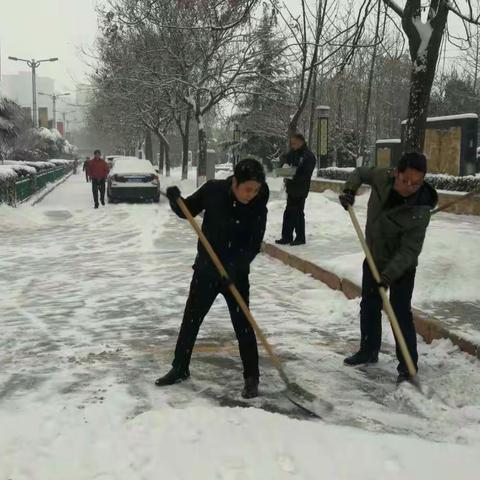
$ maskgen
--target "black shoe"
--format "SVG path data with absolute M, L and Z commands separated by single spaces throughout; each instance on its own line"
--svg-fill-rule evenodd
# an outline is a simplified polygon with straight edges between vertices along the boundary
M 95 207 L 93 208 L 98 209 L 99 207 L 99 205 L 97 204 L 93 206 Z
M 105 202 L 103 199 L 101 202 L 102 206 L 105 206 Z
M 259 379 L 256 377 L 249 377 L 245 378 L 245 384 L 241 396 L 246 399 L 254 398 L 258 396 L 258 391 Z
M 189 378 L 190 374 L 189 369 L 185 370 L 180 370 L 173 368 L 164 376 L 159 378 L 155 381 L 155 385 L 160 387 L 165 386 L 172 385 L 176 383 L 179 383 Z
M 292 243 L 290 242 L 292 241 L 288 240 L 282 238 L 278 240 L 275 240 L 275 243 L 279 245 L 286 245 Z
M 365 364 L 374 363 L 378 363 L 378 352 L 372 352 L 364 351 L 360 350 L 360 351 L 353 355 L 344 359 L 344 364 L 348 366 L 355 366 Z
M 306 244 L 306 242 L 307 241 L 303 240 L 296 239 L 289 244 L 292 246 L 297 246 Z

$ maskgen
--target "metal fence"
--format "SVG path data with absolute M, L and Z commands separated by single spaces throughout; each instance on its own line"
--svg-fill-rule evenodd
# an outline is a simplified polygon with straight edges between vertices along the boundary
M 66 165 L 52 169 L 48 171 L 19 180 L 7 183 L 0 186 L 0 203 L 6 203 L 13 206 L 27 199 L 44 188 L 48 184 L 56 181 L 63 177 L 73 169 L 70 165 Z

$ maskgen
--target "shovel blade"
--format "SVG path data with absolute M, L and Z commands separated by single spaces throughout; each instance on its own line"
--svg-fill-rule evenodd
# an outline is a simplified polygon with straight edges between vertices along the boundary
M 329 402 L 319 398 L 296 383 L 289 382 L 287 386 L 286 395 L 291 402 L 308 413 L 319 418 L 323 419 L 333 412 L 334 406 Z

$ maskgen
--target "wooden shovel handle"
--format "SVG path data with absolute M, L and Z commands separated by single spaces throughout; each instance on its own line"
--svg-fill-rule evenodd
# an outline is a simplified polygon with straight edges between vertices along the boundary
M 395 313 L 392 307 L 385 288 L 379 286 L 379 290 L 383 303 L 384 309 L 388 317 L 406 363 L 409 374 L 412 378 L 416 376 L 417 372 L 400 327 Z M 377 283 L 381 281 L 379 273 L 372 255 L 364 237 L 364 235 L 352 206 L 348 206 L 348 210 L 352 222 L 363 249 L 370 269 L 374 278 Z

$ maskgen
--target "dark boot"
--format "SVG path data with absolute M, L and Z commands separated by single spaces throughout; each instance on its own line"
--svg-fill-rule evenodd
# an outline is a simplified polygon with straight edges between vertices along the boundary
M 306 242 L 307 241 L 296 238 L 296 239 L 289 244 L 292 246 L 297 246 L 306 244 Z
M 275 240 L 275 243 L 279 245 L 286 245 L 291 243 L 291 241 L 281 238 L 282 239 Z
M 159 378 L 155 381 L 155 385 L 160 387 L 165 386 L 173 385 L 173 384 L 182 382 L 190 377 L 189 369 L 185 370 L 180 370 L 173 368 L 164 376 Z
M 396 382 L 397 386 L 405 382 L 411 382 L 412 378 L 407 372 L 399 372 Z
M 244 388 L 242 392 L 242 397 L 246 399 L 254 398 L 258 396 L 258 391 L 259 379 L 256 377 L 249 377 L 245 378 L 245 383 Z
M 378 361 L 378 352 L 373 352 L 362 350 L 351 356 L 344 359 L 344 364 L 348 366 L 356 366 L 364 364 L 377 363 Z

